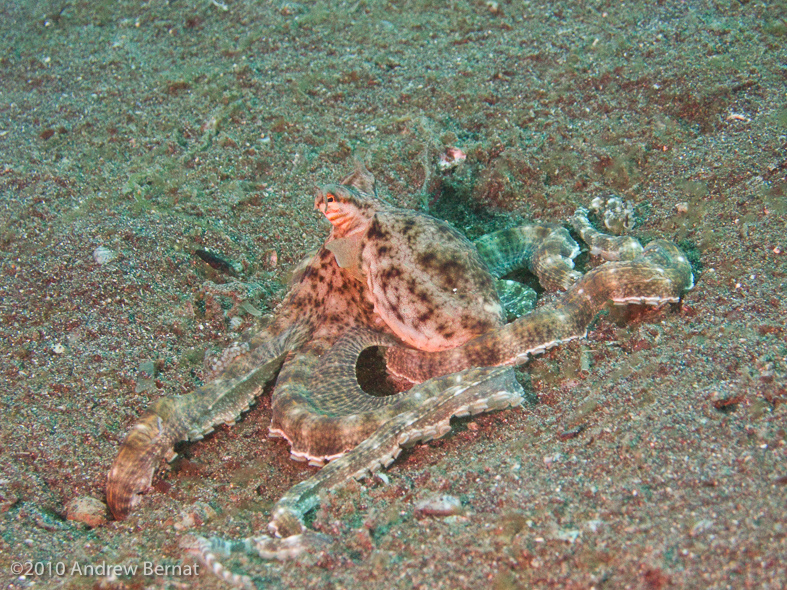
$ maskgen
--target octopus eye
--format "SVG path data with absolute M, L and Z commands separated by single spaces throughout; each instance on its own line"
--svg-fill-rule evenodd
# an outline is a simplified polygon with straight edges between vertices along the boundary
M 335 198 L 333 194 L 329 193 L 326 196 L 326 203 L 333 203 L 335 200 Z

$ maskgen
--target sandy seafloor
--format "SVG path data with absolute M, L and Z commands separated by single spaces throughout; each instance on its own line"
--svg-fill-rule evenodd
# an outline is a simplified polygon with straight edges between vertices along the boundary
M 238 537 L 264 532 L 272 503 L 315 469 L 290 461 L 286 442 L 267 438 L 269 394 L 237 425 L 178 448 L 183 458 L 162 472 L 130 518 L 92 528 L 65 518 L 66 503 L 83 496 L 104 500 L 105 475 L 127 430 L 154 398 L 189 392 L 210 376 L 204 360 L 239 338 L 230 328 L 250 329 L 281 300 L 289 271 L 328 235 L 328 224 L 312 209 L 314 185 L 342 178 L 356 155 L 365 159 L 391 203 L 428 209 L 473 237 L 529 219 L 560 222 L 595 196 L 615 194 L 634 204 L 637 223 L 631 233 L 644 242 L 661 236 L 680 243 L 695 263 L 696 286 L 678 307 L 599 318 L 588 339 L 554 349 L 519 372 L 530 399 L 521 408 L 457 421 L 449 437 L 408 450 L 380 479 L 349 484 L 325 499 L 311 526 L 335 539 L 332 547 L 287 564 L 237 556 L 226 563 L 262 588 L 787 588 L 787 113 L 787 7 L 781 2 L 318 2 L 173 2 L 4 1 L 0 5 L 0 404 L 0 585 L 10 588 L 213 588 L 222 585 L 209 574 L 144 576 L 144 562 L 165 566 L 196 563 L 178 547 L 184 533 Z M 416 504 L 446 494 L 461 500 L 460 513 L 447 518 L 418 517 Z M 71 576 L 73 564 L 138 566 L 136 577 Z M 202 247 L 243 266 L 235 278 L 215 270 L 192 254 Z M 468 159 L 452 172 L 439 172 L 436 162 L 446 146 L 461 147 Z M 14 575 L 12 563 L 43 563 L 44 575 Z M 117 258 L 99 265 L 93 252 L 101 246 Z

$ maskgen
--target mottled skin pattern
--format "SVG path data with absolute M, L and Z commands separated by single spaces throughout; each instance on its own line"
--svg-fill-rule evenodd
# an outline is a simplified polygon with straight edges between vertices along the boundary
M 474 246 L 455 230 L 428 216 L 387 206 L 377 199 L 373 176 L 359 163 L 354 173 L 339 183 L 319 190 L 314 205 L 333 223 L 330 238 L 298 276 L 269 327 L 253 337 L 248 350 L 228 363 L 217 379 L 189 395 L 157 401 L 129 433 L 108 475 L 107 500 L 116 519 L 124 519 L 149 485 L 155 469 L 177 441 L 199 439 L 219 423 L 234 422 L 278 371 L 272 406 L 271 435 L 287 437 L 293 457 L 316 464 L 332 461 L 314 476 L 295 486 L 275 505 L 269 530 L 284 540 L 263 536 L 236 543 L 199 539 L 192 545 L 214 572 L 235 584 L 251 585 L 250 579 L 227 572 L 216 559 L 215 553 L 239 549 L 270 557 L 292 556 L 322 540 L 303 526 L 303 516 L 318 503 L 318 493 L 391 464 L 403 447 L 444 435 L 450 428 L 450 418 L 518 405 L 522 392 L 508 366 L 524 363 L 529 357 L 568 340 L 583 337 L 596 314 L 610 301 L 616 304 L 676 302 L 693 283 L 687 258 L 672 244 L 658 240 L 646 248 L 624 247 L 622 253 L 593 245 L 608 238 L 592 229 L 581 209 L 570 222 L 591 247 L 618 261 L 604 264 L 583 275 L 572 268 L 579 248 L 563 227 L 535 223 L 485 236 Z M 526 266 L 549 288 L 569 289 L 559 300 L 506 325 L 494 278 Z M 360 352 L 370 346 L 385 346 L 388 372 L 416 385 L 409 390 L 386 398 L 363 393 L 355 378 L 355 363 Z
M 351 391 L 321 377 L 315 384 L 311 380 L 319 361 L 343 335 L 366 333 L 376 342 L 387 345 L 404 344 L 432 351 L 453 347 L 503 324 L 503 313 L 495 289 L 494 280 L 472 244 L 459 233 L 431 217 L 386 206 L 375 198 L 374 178 L 361 166 L 340 184 L 326 186 L 318 192 L 315 204 L 335 226 L 325 245 L 295 278 L 292 290 L 277 309 L 272 324 L 249 341 L 249 351 L 232 360 L 216 380 L 183 397 L 160 399 L 130 431 L 108 476 L 107 499 L 115 518 L 125 518 L 148 485 L 161 458 L 171 455 L 172 445 L 180 440 L 200 438 L 219 424 L 235 420 L 280 368 L 273 400 L 271 434 L 289 439 L 293 456 L 319 465 L 350 450 L 393 416 L 420 404 L 408 394 L 386 397 L 368 396 L 356 386 Z

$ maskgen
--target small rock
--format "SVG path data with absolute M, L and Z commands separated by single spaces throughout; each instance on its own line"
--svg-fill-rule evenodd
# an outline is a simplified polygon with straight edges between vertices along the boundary
M 549 538 L 560 541 L 564 541 L 573 544 L 581 535 L 581 531 L 577 529 L 571 529 L 561 528 L 556 525 L 549 526 Z
M 442 171 L 447 171 L 456 167 L 466 159 L 466 154 L 461 149 L 453 147 L 448 147 L 440 157 L 438 163 L 438 168 Z
M 261 317 L 263 313 L 248 301 L 245 301 L 241 303 L 240 307 L 244 310 L 251 315 L 255 317 Z
M 715 409 L 725 412 L 731 412 L 736 410 L 739 403 L 743 401 L 746 397 L 745 393 L 739 384 L 729 381 L 723 381 L 716 384 L 709 389 L 709 395 L 711 402 Z
M 709 530 L 713 528 L 714 521 L 710 519 L 703 519 L 696 522 L 688 534 L 692 537 L 700 536 Z
M 415 506 L 415 516 L 420 517 L 430 516 L 437 517 L 444 517 L 460 515 L 464 513 L 459 499 L 450 495 L 441 495 L 439 496 L 434 496 L 418 501 Z
M 180 513 L 180 520 L 173 525 L 175 529 L 180 531 L 192 528 L 196 526 L 200 526 L 217 515 L 216 511 L 207 503 L 198 501 Z
M 93 257 L 95 261 L 98 265 L 103 265 L 113 261 L 113 260 L 117 259 L 118 256 L 116 252 L 108 248 L 102 246 L 98 246 L 93 252 Z
M 543 461 L 546 467 L 550 467 L 554 463 L 560 462 L 563 457 L 561 453 L 557 452 L 555 454 L 543 456 Z
M 107 506 L 99 500 L 88 496 L 82 496 L 70 500 L 66 505 L 66 513 L 67 519 L 83 523 L 92 528 L 105 524 L 107 521 Z
M 261 258 L 263 267 L 265 271 L 271 271 L 276 269 L 278 265 L 278 255 L 276 249 L 269 249 L 263 253 Z

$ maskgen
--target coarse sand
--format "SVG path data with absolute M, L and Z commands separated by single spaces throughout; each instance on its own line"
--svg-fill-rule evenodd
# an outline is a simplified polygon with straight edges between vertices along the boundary
M 630 233 L 643 242 L 662 237 L 679 243 L 694 262 L 696 285 L 680 305 L 653 310 L 614 310 L 598 319 L 588 338 L 551 350 L 518 371 L 530 399 L 516 409 L 456 421 L 451 435 L 407 451 L 381 477 L 347 484 L 326 497 L 309 525 L 335 539 L 331 546 L 286 563 L 238 555 L 225 560 L 230 570 L 249 574 L 260 588 L 378 589 L 533 588 L 786 588 L 787 574 L 787 6 L 784 2 L 726 1 L 603 2 L 253 1 L 1 0 L 0 13 L 0 586 L 6 588 L 217 588 L 223 585 L 178 545 L 184 534 L 237 538 L 263 533 L 274 501 L 315 470 L 290 460 L 286 442 L 268 438 L 269 391 L 237 426 L 221 428 L 202 441 L 178 446 L 180 458 L 159 472 L 138 508 L 122 523 L 103 513 L 105 476 L 127 430 L 155 398 L 189 392 L 210 376 L 209 361 L 280 302 L 292 268 L 328 236 L 328 223 L 312 208 L 314 185 L 341 179 L 357 156 L 365 160 L 389 202 L 439 215 L 472 238 L 529 219 L 562 223 L 576 208 L 613 194 L 632 204 L 636 223 Z M 449 147 L 468 155 L 452 170 L 438 165 Z M 196 250 L 216 253 L 231 266 L 208 265 Z M 68 511 L 80 515 L 94 527 L 65 518 Z

